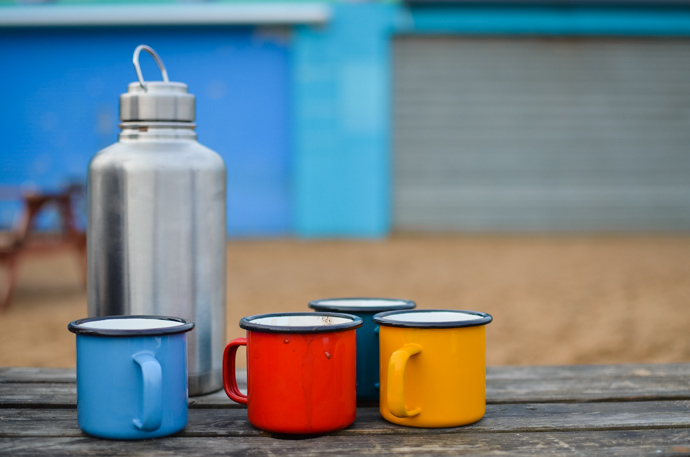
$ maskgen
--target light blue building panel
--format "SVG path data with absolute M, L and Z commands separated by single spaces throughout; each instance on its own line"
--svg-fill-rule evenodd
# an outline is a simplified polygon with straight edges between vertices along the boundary
M 293 85 L 294 164 L 293 175 L 294 227 L 297 234 L 307 237 L 380 237 L 390 232 L 391 184 L 390 137 L 390 36 L 393 30 L 397 6 L 388 4 L 334 5 L 332 21 L 322 27 L 300 26 L 296 28 L 293 44 Z

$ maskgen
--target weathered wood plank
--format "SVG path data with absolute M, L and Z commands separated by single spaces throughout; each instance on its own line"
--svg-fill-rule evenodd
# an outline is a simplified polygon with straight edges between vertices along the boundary
M 72 368 L 52 368 L 30 367 L 0 367 L 0 383 L 5 383 L 9 382 L 14 383 L 18 382 L 25 383 L 76 383 L 76 369 Z M 236 376 L 238 385 L 246 385 L 246 370 L 237 370 Z
M 545 378 L 556 379 L 566 379 L 570 378 L 584 380 L 595 378 L 664 377 L 682 377 L 690 375 L 690 363 L 680 363 L 676 364 L 623 364 L 589 365 L 543 366 L 515 366 L 487 367 L 487 380 L 503 379 L 514 380 L 541 380 Z
M 525 456 L 529 455 L 552 456 L 574 455 L 621 456 L 653 455 L 658 456 L 687 455 L 690 451 L 690 429 L 656 430 L 597 431 L 586 434 L 562 432 L 531 433 L 459 434 L 434 435 L 432 440 L 425 434 L 397 436 L 324 436 L 301 440 L 286 440 L 269 437 L 188 438 L 177 437 L 131 442 L 122 442 L 81 437 L 71 438 L 0 438 L 0 454 L 18 456 L 31 456 L 48 454 L 52 456 L 129 456 L 134 454 L 157 456 L 183 455 L 188 456 L 267 456 L 366 455 L 444 455 Z
M 76 404 L 76 384 L 61 383 L 57 384 L 28 383 L 0 383 L 0 409 L 5 408 L 74 408 Z M 223 390 L 211 394 L 198 397 L 189 397 L 189 407 L 196 408 L 218 407 L 231 408 L 245 408 L 229 399 Z M 246 385 L 238 383 L 241 390 L 246 393 Z
M 492 404 L 565 402 L 637 401 L 660 400 L 690 400 L 690 376 L 674 376 L 607 377 L 583 379 L 571 378 L 554 379 L 547 377 L 540 379 L 487 379 L 487 403 Z M 66 383 L 49 384 L 45 383 L 8 383 L 0 383 L 0 408 L 7 407 L 70 407 L 76 404 L 76 384 Z M 238 407 L 238 405 L 227 397 L 223 390 L 209 395 L 190 398 L 189 403 L 191 408 Z M 245 385 L 241 383 L 240 388 L 245 389 Z
M 0 367 L 0 383 L 11 382 L 36 383 L 38 382 L 49 383 L 76 383 L 76 370 L 73 368 L 49 368 L 27 367 Z
M 571 379 L 585 380 L 596 378 L 665 377 L 672 378 L 690 376 L 690 363 L 680 363 L 678 364 L 628 364 L 594 365 L 542 366 L 515 366 L 487 367 L 487 381 L 500 379 L 515 380 Z M 25 382 L 68 383 L 76 381 L 76 373 L 74 368 L 7 367 L 0 367 L 0 383 L 9 382 Z M 246 370 L 237 370 L 238 383 L 246 383 Z
M 499 404 L 504 403 L 563 402 L 565 401 L 582 402 L 617 401 L 678 400 L 690 399 L 690 376 L 682 377 L 646 377 L 591 378 L 587 380 L 570 378 L 555 379 L 549 378 L 527 380 L 523 379 L 512 380 L 506 379 L 487 380 L 487 403 Z
M 44 408 L 67 407 L 71 408 L 76 406 L 76 384 L 72 383 L 49 384 L 45 383 L 0 383 L 0 408 Z
M 463 427 L 436 429 L 422 429 L 398 426 L 382 419 L 377 408 L 359 408 L 357 419 L 353 425 L 331 435 L 407 435 L 414 434 L 437 435 L 450 434 L 554 432 L 558 431 L 581 432 L 596 430 L 632 430 L 670 428 L 690 428 L 690 401 L 665 402 L 586 403 L 488 405 L 485 417 L 477 423 Z M 0 409 L 0 437 L 78 437 L 83 436 L 77 425 L 76 409 Z M 248 423 L 246 410 L 234 409 L 191 409 L 187 427 L 178 437 L 226 437 L 267 436 L 271 435 L 255 428 Z
M 572 401 L 577 402 L 668 400 L 690 400 L 690 364 L 656 365 L 618 365 L 547 367 L 490 367 L 487 371 L 487 403 L 492 404 L 515 403 L 556 402 Z M 0 368 L 0 407 L 70 407 L 76 404 L 76 389 L 74 385 L 74 371 L 68 369 Z M 190 398 L 191 408 L 224 407 L 237 407 L 222 390 L 213 394 Z M 246 372 L 240 371 L 238 375 L 238 383 L 242 389 L 246 389 Z M 26 383 L 21 381 L 28 378 L 34 381 Z
M 514 367 L 487 367 L 487 404 L 516 403 L 559 402 L 569 401 L 582 402 L 617 401 L 680 400 L 690 399 L 690 364 L 644 364 Z M 218 407 L 228 404 L 229 400 L 222 391 L 208 396 L 194 397 L 192 407 Z

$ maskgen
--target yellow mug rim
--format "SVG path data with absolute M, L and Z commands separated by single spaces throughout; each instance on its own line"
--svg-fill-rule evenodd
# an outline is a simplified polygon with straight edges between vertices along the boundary
M 412 310 L 409 309 L 405 310 L 396 310 L 379 313 L 373 316 L 373 321 L 378 324 L 383 326 L 403 328 L 453 328 L 472 327 L 486 325 L 492 322 L 493 318 L 490 314 L 476 311 L 447 309 L 422 309 Z M 433 312 L 445 312 L 474 315 L 479 317 L 478 319 L 453 321 L 433 322 L 398 321 L 389 319 L 389 316 L 400 314 L 432 313 Z

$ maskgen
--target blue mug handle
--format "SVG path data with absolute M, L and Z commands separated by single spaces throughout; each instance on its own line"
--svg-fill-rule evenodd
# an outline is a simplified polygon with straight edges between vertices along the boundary
M 160 364 L 151 352 L 139 352 L 133 356 L 133 360 L 140 367 L 143 381 L 143 398 L 142 419 L 134 419 L 133 423 L 138 429 L 149 432 L 157 430 L 162 425 L 162 405 L 163 401 L 162 382 L 162 370 Z

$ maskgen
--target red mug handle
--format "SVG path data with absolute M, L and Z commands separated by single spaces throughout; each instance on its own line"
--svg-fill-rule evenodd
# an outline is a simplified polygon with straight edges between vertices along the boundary
M 241 404 L 247 405 L 247 396 L 241 393 L 237 385 L 235 369 L 236 365 L 236 354 L 238 347 L 247 345 L 247 337 L 242 337 L 229 342 L 224 351 L 223 362 L 223 383 L 226 394 L 234 401 Z

